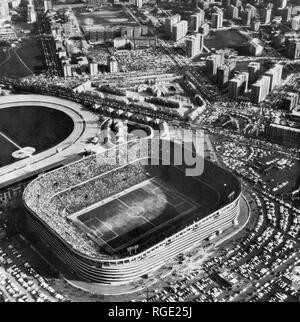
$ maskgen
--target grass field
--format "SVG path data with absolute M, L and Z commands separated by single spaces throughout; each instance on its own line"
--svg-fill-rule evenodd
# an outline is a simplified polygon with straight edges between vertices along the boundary
M 39 44 L 39 40 L 38 40 L 34 38 L 31 38 L 26 40 L 18 50 L 18 53 L 21 58 L 28 67 L 30 69 L 36 74 L 39 74 L 45 66 L 45 64 L 43 56 L 41 49 L 41 45 Z
M 9 142 L 2 136 L 0 134 L 0 167 L 2 166 L 10 163 L 13 162 L 12 153 L 17 150 L 15 146 Z
M 236 48 L 240 47 L 247 42 L 247 39 L 241 35 L 235 30 L 218 30 L 220 31 L 215 31 L 210 34 L 208 38 L 205 39 L 205 45 L 209 48 L 213 48 L 217 49 L 224 48 Z
M 3 57 L 1 61 L 0 62 L 0 73 L 2 76 L 14 78 L 20 78 L 32 75 L 32 73 L 20 60 L 16 53 L 16 49 L 10 48 L 6 55 L 4 57 L 3 52 L 1 56 Z
M 66 114 L 54 109 L 36 106 L 22 106 L 20 107 L 0 108 L 0 167 L 7 165 L 16 161 L 12 156 L 13 151 L 19 150 L 18 146 L 22 147 L 34 147 L 38 153 L 48 149 L 63 141 L 72 132 L 74 125 L 72 119 Z M 15 144 L 6 139 L 5 136 L 11 139 Z
M 43 60 L 41 51 L 38 44 L 37 40 L 33 38 L 25 40 L 18 48 L 11 48 L 4 54 L 4 47 L 0 47 L 0 75 L 13 78 L 20 78 L 29 76 L 35 74 L 40 74 L 43 68 Z
M 105 27 L 110 26 L 125 25 L 137 25 L 133 18 L 127 13 L 125 9 L 121 7 L 103 7 L 95 12 L 87 12 L 81 13 L 77 12 L 76 15 L 81 25 L 86 26 L 90 26 L 95 25 Z
M 200 205 L 190 199 L 157 178 L 153 178 L 116 196 L 112 200 L 104 201 L 93 209 L 85 213 L 78 216 L 75 220 L 79 220 L 97 239 L 98 245 L 108 245 L 112 252 L 118 251 L 123 249 L 131 244 L 137 244 L 140 239 L 144 238 L 148 235 L 153 234 L 159 229 L 166 225 L 170 225 L 176 220 L 197 209 Z

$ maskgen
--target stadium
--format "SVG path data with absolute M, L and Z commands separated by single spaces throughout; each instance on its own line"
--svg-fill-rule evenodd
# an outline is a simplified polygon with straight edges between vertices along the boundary
M 177 165 L 174 159 L 174 150 L 183 147 L 160 139 L 147 138 L 128 142 L 112 148 L 99 154 L 88 157 L 40 176 L 29 184 L 24 191 L 23 200 L 27 210 L 27 219 L 30 229 L 77 275 L 84 280 L 107 284 L 119 284 L 131 282 L 162 266 L 166 261 L 189 249 L 200 241 L 220 233 L 225 229 L 233 225 L 239 213 L 239 204 L 241 193 L 240 182 L 230 172 L 206 160 L 200 159 L 204 164 L 204 172 L 198 176 L 186 176 L 185 171 L 189 166 L 187 164 Z M 162 156 L 166 148 L 171 156 L 168 163 Z M 153 158 L 153 141 L 159 153 Z

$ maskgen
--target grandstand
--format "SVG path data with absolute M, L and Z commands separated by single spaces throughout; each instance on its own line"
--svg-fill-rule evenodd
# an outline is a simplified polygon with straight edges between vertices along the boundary
M 162 265 L 164 261 L 190 247 L 197 241 L 201 240 L 232 225 L 239 212 L 239 199 L 241 191 L 239 181 L 230 173 L 205 159 L 204 174 L 194 177 L 185 176 L 186 165 L 175 166 L 172 158 L 167 166 L 162 158 L 151 159 L 151 139 L 141 139 L 118 146 L 98 155 L 94 155 L 40 176 L 28 185 L 24 192 L 23 199 L 28 211 L 28 221 L 33 231 L 43 238 L 58 256 L 75 272 L 84 279 L 108 283 L 121 283 L 128 282 Z M 175 149 L 175 143 L 170 145 L 170 156 Z M 158 142 L 161 157 L 162 142 L 155 138 Z

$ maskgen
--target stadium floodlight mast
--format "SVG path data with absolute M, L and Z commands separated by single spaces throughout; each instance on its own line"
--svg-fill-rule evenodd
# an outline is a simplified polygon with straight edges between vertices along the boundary
M 132 251 L 134 251 L 136 255 L 137 250 L 139 247 L 138 243 L 137 245 L 132 246 L 127 248 L 127 250 L 131 257 L 132 254 Z

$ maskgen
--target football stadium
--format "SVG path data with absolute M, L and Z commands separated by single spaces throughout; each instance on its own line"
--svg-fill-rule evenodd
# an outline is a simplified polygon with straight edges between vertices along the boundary
M 241 187 L 238 179 L 228 171 L 192 152 L 199 162 L 204 162 L 204 172 L 197 176 L 186 176 L 186 169 L 190 167 L 184 161 L 180 166 L 174 161 L 174 150 L 178 151 L 178 143 L 170 143 L 157 138 L 153 139 L 144 138 L 119 145 L 101 153 L 84 158 L 76 162 L 39 176 L 26 187 L 22 198 L 27 209 L 27 219 L 30 229 L 75 273 L 84 280 L 108 284 L 120 284 L 133 281 L 160 267 L 168 260 L 189 249 L 200 241 L 220 233 L 227 228 L 233 225 L 239 213 L 239 202 L 241 194 Z M 153 157 L 153 141 L 159 152 Z M 166 147 L 169 153 L 170 159 L 164 160 Z M 181 145 L 182 157 L 185 151 Z

